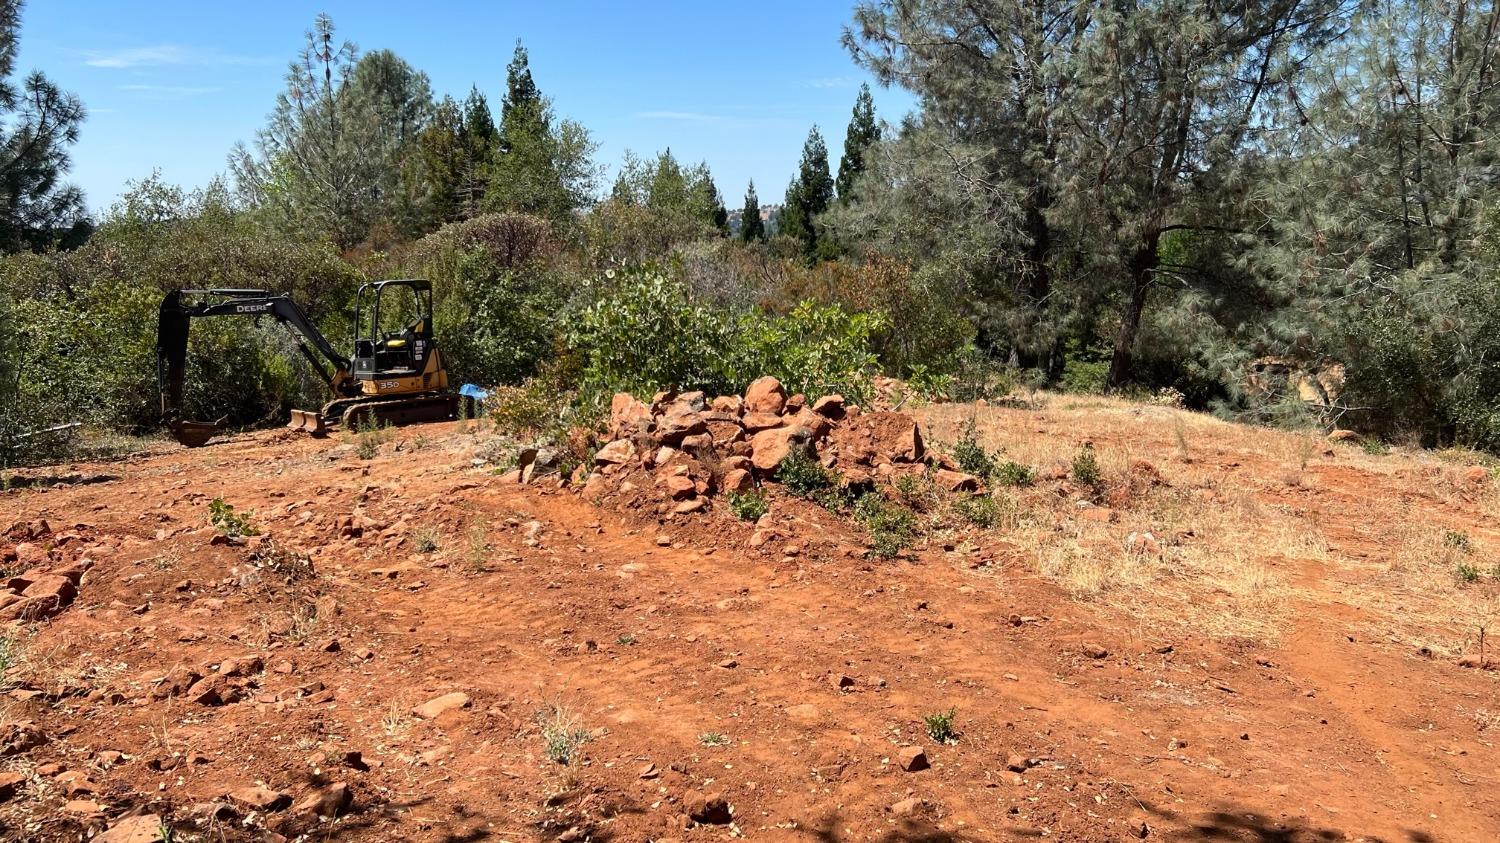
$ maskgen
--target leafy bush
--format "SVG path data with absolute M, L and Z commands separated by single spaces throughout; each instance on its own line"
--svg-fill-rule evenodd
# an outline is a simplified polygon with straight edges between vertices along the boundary
M 1076 454 L 1071 467 L 1071 475 L 1074 481 L 1085 486 L 1097 488 L 1102 481 L 1102 473 L 1097 459 L 1097 455 L 1091 443 L 1085 443 Z
M 996 472 L 996 464 L 994 458 L 977 440 L 977 425 L 972 417 L 962 425 L 959 439 L 954 444 L 951 450 L 952 455 L 962 471 L 987 479 Z
M 733 346 L 733 330 L 723 317 L 693 300 L 685 287 L 654 271 L 641 270 L 624 273 L 616 287 L 583 311 L 569 327 L 566 342 L 584 361 L 582 380 L 586 390 L 602 394 L 621 391 L 647 395 L 661 388 L 699 389 L 720 395 L 736 390 L 729 373 L 731 369 L 727 356 Z
M 793 450 L 776 468 L 776 478 L 790 494 L 810 499 L 817 493 L 835 487 L 837 477 L 813 457 L 803 451 Z
M 792 391 L 814 396 L 837 391 L 856 403 L 865 399 L 876 360 L 869 350 L 870 336 L 884 318 L 868 314 L 850 314 L 837 307 L 803 303 L 785 315 L 769 314 L 756 309 L 728 317 L 698 300 L 685 285 L 652 270 L 633 270 L 605 279 L 616 283 L 569 325 L 566 343 L 584 359 L 584 391 L 603 393 L 623 391 L 646 395 L 668 386 L 724 394 L 742 391 L 752 379 L 764 375 L 776 376 Z
M 1029 486 L 1034 480 L 1034 473 L 1031 467 L 1012 461 L 1004 461 L 996 466 L 992 476 L 993 481 L 1003 486 Z
M 756 491 L 749 492 L 735 492 L 730 494 L 729 499 L 730 508 L 737 518 L 746 521 L 756 521 L 769 511 L 769 506 L 764 495 Z
M 901 501 L 905 506 L 917 512 L 929 512 L 939 503 L 941 497 L 938 488 L 926 474 L 904 474 L 895 479 L 894 486 Z
M 1061 386 L 1065 392 L 1095 394 L 1105 392 L 1108 386 L 1109 354 L 1108 350 L 1085 347 L 1082 342 L 1075 339 L 1067 343 Z
M 987 529 L 995 526 L 1000 521 L 1000 507 L 994 498 L 988 495 L 978 495 L 960 498 L 953 503 L 953 510 L 969 522 L 976 526 Z
M 876 369 L 876 356 L 870 351 L 872 334 L 888 324 L 888 319 L 881 313 L 850 313 L 837 306 L 802 302 L 784 316 L 768 315 L 757 310 L 744 314 L 735 327 L 731 379 L 737 391 L 757 377 L 769 374 L 781 380 L 790 393 L 802 393 L 811 397 L 838 392 L 854 403 L 866 403 L 872 395 L 871 375 Z
M 867 531 L 873 552 L 879 557 L 888 559 L 896 557 L 903 550 L 911 546 L 915 539 L 916 529 L 916 520 L 912 511 L 902 506 L 887 501 L 878 492 L 867 492 L 855 502 L 855 518 Z
M 956 737 L 955 722 L 957 709 L 951 708 L 945 712 L 934 712 L 923 717 L 923 723 L 929 736 L 938 743 L 948 743 Z

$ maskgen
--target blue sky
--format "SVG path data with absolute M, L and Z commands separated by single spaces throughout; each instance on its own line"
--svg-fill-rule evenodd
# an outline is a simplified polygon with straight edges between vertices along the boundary
M 103 210 L 126 186 L 158 169 L 168 182 L 198 187 L 225 170 L 226 155 L 235 141 L 252 139 L 281 88 L 286 64 L 302 46 L 304 33 L 319 10 L 331 14 L 341 34 L 365 50 L 390 48 L 430 76 L 435 92 L 463 96 L 474 83 L 486 92 L 497 115 L 506 69 L 517 37 L 528 46 L 535 80 L 561 115 L 583 122 L 600 144 L 599 160 L 613 171 L 628 148 L 643 156 L 669 146 L 683 162 L 707 160 L 729 207 L 738 207 L 751 177 L 763 202 L 780 201 L 810 126 L 821 126 L 835 167 L 858 85 L 869 78 L 838 43 L 852 4 L 835 0 L 723 2 L 409 2 L 220 2 L 84 0 L 31 0 L 24 9 L 18 70 L 38 69 L 83 100 L 90 114 L 74 152 L 71 179 L 86 191 L 91 209 Z M 878 116 L 893 123 L 914 104 L 909 93 L 873 86 Z

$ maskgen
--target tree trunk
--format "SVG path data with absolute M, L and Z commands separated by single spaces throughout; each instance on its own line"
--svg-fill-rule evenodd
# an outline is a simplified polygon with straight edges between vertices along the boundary
M 1132 373 L 1134 358 L 1134 350 L 1146 301 L 1158 262 L 1158 234 L 1152 234 L 1144 245 L 1135 252 L 1130 264 L 1130 285 L 1114 347 L 1108 374 L 1108 387 L 1115 391 L 1125 385 Z

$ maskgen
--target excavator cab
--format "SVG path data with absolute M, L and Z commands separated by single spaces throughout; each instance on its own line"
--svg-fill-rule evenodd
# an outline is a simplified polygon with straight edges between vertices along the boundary
M 362 285 L 356 294 L 355 311 L 356 318 L 352 373 L 356 379 L 364 381 L 409 377 L 424 372 L 434 348 L 432 325 L 432 297 L 430 281 L 401 279 L 373 282 Z

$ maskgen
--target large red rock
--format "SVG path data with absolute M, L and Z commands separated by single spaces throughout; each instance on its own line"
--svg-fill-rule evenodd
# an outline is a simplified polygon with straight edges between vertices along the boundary
M 292 800 L 291 796 L 285 793 L 257 785 L 239 789 L 227 794 L 228 801 L 251 810 L 268 811 L 281 811 L 290 805 Z
M 675 407 L 657 420 L 656 436 L 659 441 L 665 444 L 677 444 L 687 437 L 705 433 L 708 429 L 707 422 L 702 412 L 682 407 Z
M 163 826 L 161 816 L 154 814 L 141 814 L 119 820 L 107 830 L 94 839 L 94 843 L 158 843 L 163 840 L 161 833 Z
M 77 594 L 77 588 L 74 581 L 68 577 L 52 574 L 37 576 L 21 593 L 24 597 L 36 599 L 51 597 L 55 597 L 59 606 L 65 606 L 71 603 Z
M 785 423 L 791 426 L 799 426 L 804 427 L 811 431 L 815 439 L 820 439 L 830 431 L 832 426 L 830 422 L 826 417 L 804 407 L 791 414 L 784 417 Z
M 831 394 L 818 398 L 812 405 L 812 411 L 829 419 L 840 420 L 845 416 L 846 412 L 845 408 L 846 404 L 845 398 L 838 394 Z
M 732 469 L 725 474 L 721 483 L 722 489 L 728 493 L 745 493 L 754 490 L 754 481 L 750 472 L 743 469 Z
M 783 418 L 778 414 L 753 412 L 746 414 L 743 418 L 742 423 L 745 430 L 752 434 L 765 430 L 784 426 Z
M 979 479 L 974 475 L 946 469 L 937 469 L 933 474 L 933 480 L 936 485 L 948 492 L 976 492 L 979 487 Z
M 751 461 L 756 470 L 766 474 L 772 473 L 785 458 L 796 449 L 807 445 L 812 440 L 812 432 L 803 427 L 783 427 L 762 431 L 754 435 L 750 441 L 752 449 Z
M 783 385 L 775 377 L 765 376 L 754 380 L 747 389 L 744 400 L 745 413 L 766 413 L 779 415 L 785 406 L 787 396 Z
M 882 462 L 899 463 L 919 463 L 925 454 L 925 447 L 916 422 L 911 416 L 894 412 L 873 412 L 848 418 L 833 430 L 830 439 L 846 462 L 878 466 Z
M 661 482 L 664 488 L 673 500 L 681 500 L 693 497 L 696 493 L 696 487 L 694 482 L 690 477 L 683 475 L 674 475 L 666 478 Z
M 335 782 L 312 791 L 299 801 L 293 809 L 293 813 L 326 817 L 335 817 L 347 811 L 352 804 L 353 799 L 351 790 L 345 782 Z
M 610 431 L 613 438 L 628 438 L 639 433 L 643 433 L 650 424 L 652 419 L 650 408 L 629 393 L 617 393 L 613 396 L 611 404 Z
M 621 439 L 610 442 L 603 446 L 596 452 L 594 460 L 597 465 L 614 464 L 622 464 L 627 463 L 634 459 L 635 453 L 634 447 L 630 441 Z
M 470 706 L 470 699 L 467 694 L 460 692 L 452 692 L 432 699 L 414 708 L 411 713 L 420 718 L 428 720 L 433 719 L 449 711 L 461 709 Z
M 709 420 L 707 424 L 709 434 L 716 445 L 725 445 L 740 441 L 745 438 L 745 431 L 737 421 L 729 421 Z

